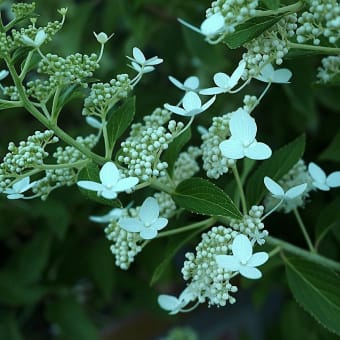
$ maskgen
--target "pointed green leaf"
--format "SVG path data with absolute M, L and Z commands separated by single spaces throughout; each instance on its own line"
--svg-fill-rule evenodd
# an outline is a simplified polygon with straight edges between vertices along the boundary
M 110 149 L 113 150 L 115 144 L 118 139 L 125 131 L 130 125 L 133 120 L 135 113 L 135 97 L 130 97 L 117 109 L 111 110 L 108 120 L 107 125 L 107 129 Z
M 340 160 L 340 151 L 339 153 L 340 147 L 340 131 L 339 131 L 328 146 L 322 153 L 319 158 L 321 160 L 326 160 L 335 161 L 339 162 Z
M 263 4 L 269 9 L 273 10 L 277 10 L 279 8 L 280 4 L 280 0 L 262 0 Z
M 221 216 L 229 218 L 241 219 L 242 215 L 228 195 L 221 189 L 209 181 L 204 179 L 194 177 L 180 183 L 177 187 L 175 192 L 172 196 L 177 205 L 190 211 L 193 212 L 205 215 L 214 216 Z
M 162 158 L 163 160 L 164 161 L 168 163 L 168 172 L 172 177 L 174 166 L 174 164 L 178 157 L 178 156 L 182 149 L 188 142 L 191 138 L 191 131 L 189 127 L 187 130 L 182 133 L 170 143 L 168 148 L 164 153 Z
M 66 88 L 61 91 L 58 101 L 57 105 L 56 112 L 60 112 L 67 103 L 73 99 L 78 97 L 82 97 L 82 94 L 80 90 L 80 85 L 76 84 L 71 84 L 73 85 L 70 85 Z
M 322 266 L 305 260 L 300 258 L 287 258 L 285 260 L 288 283 L 296 301 L 321 324 L 332 332 L 333 332 L 340 336 L 340 289 L 339 291 L 340 276 L 334 272 Z
M 238 48 L 249 41 L 257 37 L 275 24 L 284 16 L 282 15 L 276 16 L 260 17 L 251 19 L 237 26 L 235 32 L 230 34 L 225 37 L 223 41 L 229 48 L 234 49 Z
M 267 176 L 271 177 L 275 181 L 279 180 L 283 176 L 294 166 L 303 155 L 305 147 L 305 136 L 302 135 L 274 152 L 271 158 L 262 162 L 249 179 L 246 188 L 246 196 L 249 206 L 260 203 L 266 191 L 263 181 L 264 177 Z

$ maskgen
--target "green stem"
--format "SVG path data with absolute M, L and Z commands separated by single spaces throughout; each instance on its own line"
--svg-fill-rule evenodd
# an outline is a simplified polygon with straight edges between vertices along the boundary
M 213 217 L 210 218 L 199 222 L 198 222 L 181 227 L 167 231 L 162 232 L 157 235 L 157 238 L 164 237 L 180 233 L 188 231 L 194 229 L 202 227 L 209 227 L 213 225 L 216 221 L 217 220 Z
M 318 52 L 322 54 L 336 54 L 336 55 L 340 54 L 340 48 L 335 48 L 322 46 L 318 46 L 306 44 L 302 44 L 289 42 L 288 45 L 289 48 L 291 48 L 303 50 L 307 50 L 314 51 Z
M 277 15 L 292 12 L 296 12 L 300 10 L 304 5 L 302 1 L 300 1 L 294 4 L 290 5 L 289 5 L 279 8 L 276 10 L 264 10 L 266 11 L 258 10 L 256 12 L 255 17 L 262 17 L 266 16 Z
M 89 159 L 85 159 L 87 160 L 82 160 L 75 162 L 71 163 L 57 164 L 44 164 L 36 167 L 38 168 L 36 169 L 45 170 L 61 169 L 68 168 L 76 168 L 84 166 L 88 163 L 89 163 Z
M 24 66 L 19 76 L 20 81 L 24 81 L 23 80 L 25 77 L 26 76 L 29 65 L 34 51 L 30 51 L 28 54 L 26 59 L 25 62 Z
M 318 254 L 309 252 L 309 251 L 302 249 L 291 244 L 276 238 L 268 236 L 266 239 L 266 241 L 269 245 L 276 246 L 280 247 L 282 251 L 283 250 L 289 253 L 299 256 L 303 257 L 310 261 L 327 267 L 334 270 L 339 271 L 340 271 L 340 263 L 330 259 Z
M 112 155 L 112 150 L 110 147 L 109 138 L 107 129 L 106 114 L 105 117 L 102 117 L 102 131 L 104 140 L 105 152 L 105 159 L 106 159 L 110 160 Z
M 239 173 L 238 172 L 237 167 L 236 165 L 232 167 L 232 170 L 238 187 L 241 200 L 242 208 L 244 214 L 246 214 L 248 211 L 245 196 L 242 183 L 240 179 Z
M 300 215 L 297 209 L 295 208 L 293 211 L 298 223 L 306 241 L 311 252 L 314 253 L 316 252 L 314 248 L 310 238 L 307 232 L 306 228 Z
M 272 250 L 270 251 L 268 255 L 269 255 L 270 258 L 274 256 L 281 251 L 281 247 L 279 246 L 276 247 Z
M 163 184 L 156 180 L 152 180 L 150 183 L 150 185 L 151 187 L 160 191 L 163 191 L 171 195 L 175 194 L 174 193 L 174 189 L 168 186 Z
M 9 71 L 11 75 L 16 87 L 23 105 L 26 109 L 29 112 L 43 125 L 47 128 L 53 130 L 58 137 L 68 144 L 76 148 L 77 149 L 89 158 L 100 164 L 104 164 L 106 160 L 102 157 L 94 153 L 84 146 L 80 144 L 69 135 L 65 131 L 60 128 L 54 123 L 47 118 L 30 102 L 25 92 L 24 88 L 14 67 L 9 57 L 5 56 L 4 58 L 6 62 Z
M 58 116 L 60 111 L 60 109 L 58 113 L 57 107 L 58 101 L 60 94 L 61 89 L 60 86 L 57 86 L 53 99 L 52 107 L 51 118 L 52 122 L 56 124 L 57 124 Z

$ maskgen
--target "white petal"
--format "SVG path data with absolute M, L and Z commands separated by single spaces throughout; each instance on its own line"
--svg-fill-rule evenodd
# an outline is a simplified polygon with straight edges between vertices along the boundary
M 163 62 L 163 59 L 159 58 L 156 56 L 153 57 L 148 59 L 147 58 L 145 65 L 151 66 L 156 65 L 157 65 Z
M 145 61 L 146 60 L 144 55 L 142 51 L 137 47 L 134 47 L 133 50 L 133 56 L 136 62 L 140 63 L 138 64 L 143 64 Z
M 89 219 L 94 222 L 99 223 L 108 223 L 115 219 L 111 217 L 110 214 L 105 214 L 107 215 L 99 216 L 89 216 Z
M 314 187 L 320 190 L 325 191 L 329 191 L 330 189 L 331 188 L 327 185 L 323 183 L 321 183 L 314 181 L 312 184 Z
M 30 180 L 30 177 L 28 176 L 24 178 L 13 184 L 13 190 L 17 193 L 21 193 L 29 189 L 25 189 L 29 187 Z
M 171 76 L 168 77 L 168 78 L 172 84 L 179 88 L 179 89 L 184 90 L 185 90 L 185 89 L 182 83 L 175 78 Z
M 230 78 L 227 74 L 220 72 L 215 74 L 213 79 L 214 79 L 215 84 L 219 87 L 224 89 L 228 89 L 230 86 Z
M 234 256 L 228 255 L 216 255 L 215 258 L 218 265 L 220 267 L 229 271 L 239 271 L 239 266 L 240 268 L 239 262 Z
M 141 70 L 143 74 L 151 72 L 155 70 L 155 67 L 151 66 L 144 66 Z
M 31 46 L 35 46 L 35 42 L 30 38 L 26 35 L 22 35 L 21 38 L 22 41 L 27 45 Z
M 200 97 L 194 92 L 192 91 L 188 92 L 187 92 L 183 98 L 183 108 L 187 111 L 194 110 L 192 109 L 197 109 L 201 108 L 201 101 Z
M 150 227 L 146 228 L 145 227 L 140 231 L 140 235 L 143 239 L 147 240 L 155 238 L 157 235 L 157 230 Z
M 271 64 L 267 64 L 261 69 L 261 73 L 260 77 L 258 77 L 254 78 L 265 82 L 272 82 L 274 77 L 274 71 L 275 73 L 273 66 Z M 262 79 L 258 79 L 261 77 L 262 77 Z
M 158 303 L 162 309 L 169 311 L 173 311 L 177 309 L 179 307 L 180 303 L 180 302 L 176 297 L 169 295 L 159 295 L 158 298 Z
M 100 122 L 96 119 L 90 116 L 87 116 L 86 119 L 87 124 L 94 128 L 99 129 L 103 128 L 102 127 L 102 123 Z
M 182 108 L 180 108 L 180 107 L 167 104 L 164 104 L 164 108 L 174 113 L 182 116 L 186 116 L 187 115 L 187 111 Z
M 159 231 L 160 230 L 164 228 L 168 223 L 168 219 L 164 218 L 158 218 L 152 225 L 151 227 Z
M 77 184 L 80 187 L 87 190 L 94 191 L 99 191 L 103 190 L 103 185 L 99 183 L 91 181 L 83 180 L 85 181 L 78 181 Z
M 144 228 L 144 224 L 138 219 L 134 218 L 121 218 L 118 223 L 120 227 L 129 232 L 139 232 Z
M 232 251 L 235 258 L 239 260 L 241 263 L 245 263 L 249 260 L 252 255 L 252 245 L 250 241 L 245 235 L 241 234 L 240 234 L 235 237 L 235 238 L 232 244 Z
M 240 269 L 240 274 L 245 277 L 251 279 L 258 279 L 262 277 L 262 273 L 257 268 L 245 266 L 242 266 Z
M 340 171 L 337 171 L 332 173 L 327 177 L 326 182 L 327 185 L 332 188 L 340 186 Z
M 305 191 L 307 187 L 307 183 L 306 183 L 296 186 L 293 187 L 288 190 L 285 195 L 287 199 L 294 199 L 300 196 Z
M 261 265 L 265 263 L 269 258 L 268 254 L 265 252 L 260 252 L 253 254 L 249 260 L 248 261 L 247 266 L 254 267 L 256 267 Z
M 223 30 L 225 23 L 224 17 L 219 13 L 215 13 L 203 21 L 200 27 L 201 32 L 205 35 L 208 36 L 214 35 L 218 33 Z
M 100 192 L 100 195 L 104 198 L 109 200 L 114 199 L 117 197 L 117 193 L 116 191 L 112 189 L 108 189 L 104 187 L 103 188 Z
M 238 82 L 242 75 L 244 71 L 246 66 L 246 62 L 242 60 L 239 64 L 238 66 L 233 73 L 230 78 L 230 80 L 229 84 L 231 88 L 235 86 Z
M 199 86 L 199 78 L 195 76 L 189 76 L 184 82 L 184 87 L 188 89 L 197 90 Z
M 242 143 L 238 140 L 232 139 L 234 138 L 229 138 L 228 140 L 224 141 L 219 144 L 219 148 L 223 156 L 232 159 L 240 159 L 244 157 L 244 151 Z
M 116 185 L 114 186 L 114 190 L 118 192 L 126 191 L 127 190 L 134 187 L 139 181 L 140 180 L 136 177 L 129 177 L 121 179 L 120 179 Z
M 142 71 L 142 67 L 137 63 L 133 61 L 131 63 L 131 67 L 136 71 L 139 73 Z
M 5 70 L 1 70 L 0 73 L 0 81 L 7 77 L 9 73 L 9 71 Z
M 266 187 L 274 196 L 278 198 L 282 198 L 284 195 L 284 191 L 282 187 L 280 185 L 270 178 L 266 176 L 265 178 L 264 176 L 264 183 Z
M 152 197 L 147 197 L 149 198 L 146 198 L 141 206 L 139 213 L 139 216 L 142 221 L 146 224 L 150 224 L 154 222 L 155 222 L 159 215 L 159 206 L 156 199 Z
M 316 164 L 312 162 L 310 164 L 309 162 L 308 169 L 309 173 L 314 181 L 320 183 L 325 183 L 326 181 L 326 175 L 324 171 Z
M 192 30 L 200 34 L 203 34 L 201 30 L 185 21 L 182 19 L 178 18 L 177 20 L 183 25 Z
M 253 142 L 249 147 L 244 149 L 245 156 L 251 159 L 258 160 L 262 160 L 270 158 L 272 154 L 272 150 L 271 149 L 267 144 L 259 142 Z
M 45 40 L 47 36 L 44 30 L 39 30 L 37 33 L 34 41 L 36 46 L 40 46 Z
M 102 167 L 99 173 L 100 180 L 103 185 L 109 187 L 113 187 L 117 182 L 120 177 L 120 175 L 118 169 L 114 163 L 112 162 L 106 162 Z
M 199 91 L 199 94 L 204 95 L 212 95 L 224 93 L 226 91 L 222 88 L 218 87 L 213 87 L 211 88 L 203 89 Z
M 201 112 L 207 110 L 214 102 L 216 98 L 216 96 L 214 96 L 205 103 L 203 105 L 201 109 Z
M 250 116 L 244 109 L 239 109 L 233 113 L 229 124 L 231 135 L 244 143 L 242 144 L 248 145 L 252 143 L 255 139 L 257 130 L 255 119 Z
M 292 72 L 288 69 L 279 69 L 274 72 L 273 81 L 273 82 L 278 83 L 289 83 L 289 81 L 292 76 Z
M 14 193 L 16 194 L 11 194 L 7 195 L 7 199 L 13 200 L 15 199 L 19 199 L 24 197 L 24 195 L 22 194 Z

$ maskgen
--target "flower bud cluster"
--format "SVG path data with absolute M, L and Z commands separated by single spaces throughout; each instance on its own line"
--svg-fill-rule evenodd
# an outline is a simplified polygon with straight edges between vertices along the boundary
M 258 0 L 218 0 L 212 2 L 211 7 L 207 9 L 206 14 L 207 18 L 214 14 L 219 13 L 224 17 L 225 21 L 225 25 L 224 30 L 225 34 L 229 34 L 234 32 L 236 26 L 248 20 L 253 17 L 256 13 L 256 9 L 258 5 Z
M 89 56 L 78 53 L 72 54 L 64 58 L 54 54 L 49 53 L 39 62 L 38 69 L 38 73 L 44 73 L 49 75 L 49 81 L 52 87 L 56 87 L 60 85 L 64 86 L 68 84 L 78 84 L 87 87 L 87 78 L 92 77 L 95 70 L 99 68 L 99 65 L 97 61 L 98 57 L 97 55 L 93 53 Z
M 43 102 L 48 99 L 48 97 L 53 89 L 50 82 L 47 80 L 36 79 L 26 83 L 27 89 L 26 88 L 27 95 L 38 100 L 39 102 Z M 17 96 L 19 94 L 15 93 L 16 97 Z
M 309 191 L 313 190 L 312 179 L 308 171 L 304 161 L 301 158 L 278 182 L 281 187 L 286 191 L 291 188 L 300 184 L 307 183 L 307 186 L 303 193 L 294 199 L 284 200 L 282 204 L 278 207 L 277 211 L 283 211 L 284 213 L 288 213 L 298 207 L 303 207 L 306 201 L 309 196 Z M 271 195 L 267 195 L 264 201 L 265 206 L 268 211 L 274 207 L 279 201 Z
M 33 3 L 21 3 L 13 4 L 12 3 L 11 10 L 15 16 L 16 19 L 18 19 L 26 17 L 33 13 L 35 9 L 35 2 L 31 2 Z
M 176 205 L 171 196 L 171 195 L 168 194 L 164 192 L 157 192 L 152 196 L 156 199 L 159 206 L 160 212 L 159 210 L 159 215 L 165 218 L 171 218 L 174 214 L 176 211 Z
M 235 164 L 235 160 L 229 159 L 222 155 L 219 146 L 220 143 L 230 136 L 229 123 L 232 113 L 227 113 L 220 117 L 214 117 L 212 123 L 212 124 L 206 133 L 203 133 L 202 138 L 203 141 L 201 145 L 203 165 L 203 169 L 207 172 L 207 177 L 217 179 L 225 173 L 227 173 L 229 168 Z
M 261 220 L 264 210 L 264 206 L 252 206 L 248 214 L 244 215 L 242 221 L 236 220 L 231 220 L 230 227 L 234 229 L 247 236 L 250 240 L 253 245 L 256 243 L 262 246 L 265 242 L 265 239 L 268 235 L 268 231 L 264 229 L 264 225 Z
M 126 98 L 133 88 L 130 84 L 130 80 L 127 74 L 119 74 L 116 79 L 112 79 L 109 83 L 96 83 L 92 85 L 91 90 L 89 96 L 85 100 L 83 109 L 82 114 L 86 116 L 93 115 L 97 115 L 101 116 L 102 113 L 107 113 L 114 104 L 121 99 Z
M 12 49 L 13 49 L 15 44 L 14 43 L 11 37 L 4 32 L 0 32 L 0 56 L 4 56 L 9 54 Z
M 196 247 L 196 254 L 189 252 L 185 254 L 186 259 L 182 269 L 183 280 L 190 281 L 190 286 L 194 287 L 196 292 L 197 298 L 200 303 L 207 301 L 209 305 L 225 306 L 228 302 L 232 304 L 237 300 L 229 294 L 237 292 L 237 287 L 232 285 L 229 281 L 231 277 L 232 273 L 218 266 L 214 256 L 221 255 L 231 254 L 231 245 L 238 232 L 223 226 L 217 226 L 212 228 L 209 232 L 202 234 L 202 240 Z
M 55 189 L 59 188 L 63 186 L 71 186 L 77 181 L 77 177 L 79 170 L 77 167 L 73 167 L 71 164 L 87 158 L 79 150 L 71 146 L 67 146 L 65 147 L 58 147 L 52 157 L 56 159 L 56 164 L 65 164 L 68 166 L 64 168 L 53 169 L 49 169 L 45 171 L 45 176 L 36 182 L 36 183 L 32 190 L 35 194 L 39 194 L 42 200 L 46 200 L 51 191 Z M 79 136 L 76 138 L 76 142 L 90 149 L 94 147 L 98 141 L 97 136 L 93 134 L 83 137 Z
M 121 153 L 117 160 L 127 166 L 127 175 L 140 177 L 143 181 L 147 181 L 152 177 L 162 177 L 167 175 L 166 170 L 168 166 L 167 162 L 161 162 L 160 157 L 161 153 L 168 148 L 168 144 L 173 140 L 176 135 L 175 131 L 179 131 L 178 126 L 183 127 L 183 123 L 176 124 L 174 121 L 170 121 L 167 129 L 163 126 L 170 118 L 170 112 L 164 109 L 158 108 L 150 115 L 144 117 L 144 124 L 140 123 L 134 124 L 131 127 L 130 135 L 126 140 L 121 143 Z
M 314 45 L 320 45 L 320 38 L 324 37 L 328 40 L 330 44 L 336 44 L 340 37 L 340 3 L 336 0 L 309 0 L 305 2 L 309 5 L 308 11 L 302 13 L 298 20 L 299 26 L 296 32 L 297 36 L 297 42 L 302 43 L 312 40 Z
M 261 35 L 247 43 L 243 45 L 247 50 L 247 52 L 243 53 L 242 58 L 247 64 L 243 77 L 248 78 L 257 76 L 264 65 L 275 62 L 277 65 L 281 65 L 284 57 L 289 52 L 288 43 L 288 39 L 294 36 L 297 25 L 297 14 L 292 14 L 284 17 L 270 29 L 265 31 Z
M 320 82 L 323 83 L 327 83 L 335 81 L 339 81 L 340 77 L 340 56 L 330 56 L 322 59 L 321 64 L 322 62 L 322 66 L 319 67 L 317 76 Z
M 2 87 L 4 96 L 6 96 L 10 98 L 10 100 L 15 101 L 21 100 L 18 92 L 16 86 L 9 85 L 11 86 L 4 86 L 3 89 Z
M 58 142 L 58 138 L 53 135 L 53 131 L 49 130 L 43 131 L 45 132 L 36 131 L 34 135 L 28 137 L 26 141 L 21 141 L 17 147 L 13 142 L 8 143 L 8 152 L 5 156 L 2 163 L 0 165 L 0 176 L 1 186 L 7 185 L 4 181 L 6 177 L 15 177 L 24 173 L 26 170 L 34 168 L 43 164 L 43 160 L 50 154 L 44 150 L 47 144 Z

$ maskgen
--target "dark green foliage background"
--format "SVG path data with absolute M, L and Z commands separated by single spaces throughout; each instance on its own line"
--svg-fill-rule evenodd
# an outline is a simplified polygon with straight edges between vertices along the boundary
M 150 339 L 166 333 L 170 326 L 191 325 L 202 338 L 214 338 L 224 334 L 233 334 L 251 339 L 270 338 L 281 339 L 322 338 L 329 339 L 333 336 L 322 328 L 294 302 L 286 283 L 281 262 L 274 261 L 265 266 L 264 279 L 255 283 L 256 289 L 247 289 L 253 296 L 240 294 L 239 305 L 217 311 L 203 306 L 192 314 L 169 317 L 157 306 L 157 295 L 161 292 L 179 292 L 184 287 L 180 275 L 180 267 L 184 259 L 184 252 L 179 253 L 154 287 L 149 284 L 154 271 L 161 261 L 169 240 L 163 239 L 154 241 L 139 255 L 129 271 L 125 272 L 116 268 L 101 226 L 88 221 L 89 214 L 104 214 L 109 209 L 84 198 L 76 187 L 54 191 L 47 201 L 9 201 L 3 196 L 0 201 L 0 339 L 47 339 L 54 335 L 61 339 L 95 339 L 99 338 Z M 65 27 L 44 50 L 64 55 L 75 52 L 90 53 L 99 49 L 92 32 L 116 33 L 107 45 L 97 77 L 106 81 L 114 77 L 118 73 L 130 73 L 125 56 L 130 55 L 134 46 L 140 47 L 147 56 L 157 55 L 165 60 L 156 71 L 146 76 L 136 90 L 136 120 L 166 102 L 176 103 L 182 94 L 166 78 L 170 74 L 181 80 L 194 74 L 200 77 L 202 86 L 209 86 L 214 73 L 220 71 L 229 73 L 236 67 L 243 49 L 229 50 L 225 45 L 211 46 L 203 41 L 202 37 L 182 27 L 175 19 L 179 17 L 197 25 L 202 21 L 208 1 L 146 0 L 47 1 L 37 0 L 37 11 L 40 15 L 39 24 L 58 17 L 56 8 L 69 7 Z M 315 84 L 319 56 L 304 56 L 288 60 L 283 64 L 293 70 L 292 84 L 284 86 L 273 86 L 255 113 L 259 131 L 258 139 L 266 142 L 275 150 L 304 133 L 307 138 L 304 160 L 318 162 L 327 172 L 339 170 L 340 122 L 340 104 L 339 87 L 323 87 Z M 42 127 L 22 110 L 6 110 L 0 114 L 0 154 L 4 155 L 9 141 L 18 142 Z M 212 116 L 226 113 L 240 107 L 243 94 L 260 94 L 264 84 L 254 81 L 241 94 L 220 96 L 210 115 L 205 113 L 198 117 L 197 124 L 209 127 Z M 271 234 L 303 247 L 304 243 L 293 217 L 280 214 L 268 220 L 267 228 Z M 81 114 L 81 100 L 74 100 L 67 105 L 61 116 L 61 125 L 73 135 L 91 133 Z M 318 214 L 340 193 L 334 189 L 330 194 L 312 193 L 312 200 L 302 212 L 310 233 L 314 236 Z M 319 249 L 324 255 L 339 259 L 340 223 L 333 223 L 332 231 L 324 237 Z M 255 315 L 268 315 L 272 310 L 276 311 L 270 323 L 256 319 Z M 189 218 L 188 214 L 172 222 L 172 226 L 183 226 Z M 193 144 L 201 142 L 197 132 L 192 128 Z M 232 184 L 229 176 L 224 176 L 217 184 Z M 197 237 L 184 247 L 190 250 L 198 241 Z M 203 317 L 209 321 L 202 327 L 198 320 Z M 253 317 L 256 322 L 252 326 L 243 328 Z M 125 206 L 131 198 L 122 195 L 122 201 Z M 137 195 L 133 199 L 137 204 L 144 198 Z M 234 322 L 225 322 L 230 317 Z

